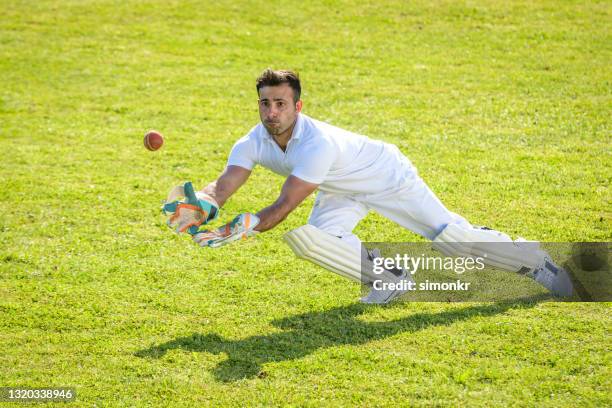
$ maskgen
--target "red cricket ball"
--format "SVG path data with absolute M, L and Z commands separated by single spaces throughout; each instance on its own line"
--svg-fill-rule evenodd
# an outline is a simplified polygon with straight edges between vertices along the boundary
M 152 130 L 147 132 L 144 138 L 144 145 L 147 149 L 151 151 L 155 151 L 159 149 L 163 145 L 164 141 L 163 136 L 157 131 Z

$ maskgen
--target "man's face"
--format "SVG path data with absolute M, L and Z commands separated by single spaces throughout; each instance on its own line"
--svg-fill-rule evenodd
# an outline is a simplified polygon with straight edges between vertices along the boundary
M 260 89 L 259 94 L 259 107 L 260 119 L 270 135 L 275 136 L 281 135 L 289 129 L 295 123 L 298 114 L 301 110 L 302 104 L 301 100 L 295 103 L 293 99 L 294 95 L 293 89 L 288 84 L 284 83 L 277 86 L 266 86 Z

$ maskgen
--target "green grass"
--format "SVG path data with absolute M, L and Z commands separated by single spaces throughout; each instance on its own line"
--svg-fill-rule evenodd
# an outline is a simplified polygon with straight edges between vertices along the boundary
M 312 197 L 277 228 L 252 240 L 216 250 L 203 250 L 168 230 L 157 209 L 171 186 L 188 179 L 201 187 L 222 171 L 230 145 L 258 121 L 254 78 L 267 66 L 300 70 L 306 114 L 398 145 L 445 204 L 473 222 L 541 241 L 611 241 L 611 226 L 611 7 L 609 2 L 544 1 L 540 2 L 340 2 L 233 2 L 7 1 L 0 3 L 0 242 L 0 386 L 75 386 L 80 406 L 237 405 L 594 406 L 611 406 L 610 303 L 527 302 L 507 304 L 404 303 L 383 308 L 358 305 L 359 288 L 329 272 L 297 260 L 280 240 L 283 233 L 306 222 Z M 223 218 L 266 206 L 278 192 L 282 179 L 260 168 L 224 209 Z M 364 241 L 409 241 L 421 238 L 372 213 L 356 230 Z M 163 150 L 150 154 L 141 144 L 145 130 L 158 128 L 167 138 Z

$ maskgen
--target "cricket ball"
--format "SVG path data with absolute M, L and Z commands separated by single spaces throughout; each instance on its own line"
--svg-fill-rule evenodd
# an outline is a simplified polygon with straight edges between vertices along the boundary
M 163 145 L 164 141 L 163 136 L 157 131 L 152 130 L 147 132 L 144 138 L 144 146 L 150 151 L 155 151 L 159 149 Z

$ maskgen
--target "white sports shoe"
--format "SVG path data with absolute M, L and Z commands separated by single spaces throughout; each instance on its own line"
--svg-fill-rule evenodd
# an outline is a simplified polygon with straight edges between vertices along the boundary
M 557 296 L 564 297 L 570 297 L 573 293 L 573 285 L 571 279 L 565 269 L 558 266 L 551 260 L 550 256 L 546 255 L 541 266 L 529 273 L 527 275 L 546 288 L 552 293 Z
M 361 302 L 367 304 L 385 304 L 390 302 L 394 299 L 409 291 L 407 283 L 413 281 L 413 276 L 402 269 L 400 276 L 394 276 L 401 271 L 395 270 L 397 271 L 388 271 L 389 275 L 393 276 L 392 280 L 395 284 L 400 283 L 403 285 L 395 285 L 406 289 L 376 289 L 371 287 L 370 292 L 364 297 L 360 299 Z M 378 258 L 382 256 L 378 249 L 374 249 L 367 254 L 369 259 Z

